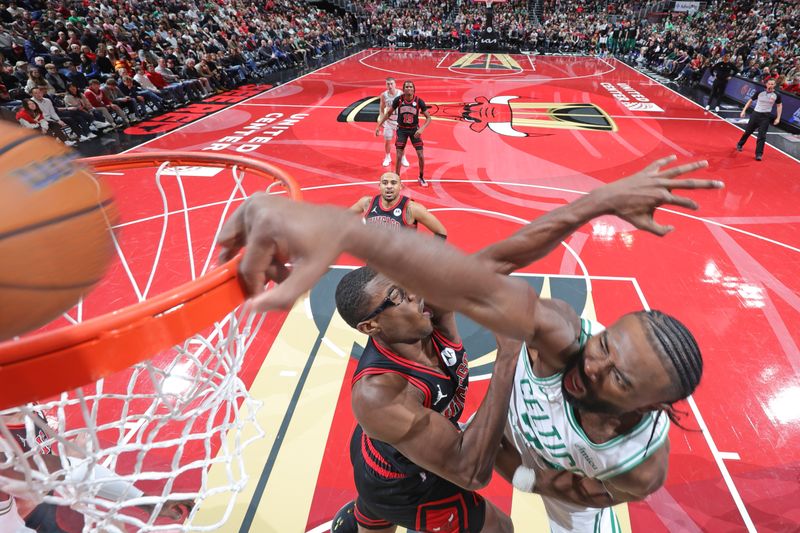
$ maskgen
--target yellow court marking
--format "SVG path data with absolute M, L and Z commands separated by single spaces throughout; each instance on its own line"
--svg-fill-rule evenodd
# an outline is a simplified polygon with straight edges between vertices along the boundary
M 266 487 L 251 531 L 263 532 L 262 524 L 277 532 L 303 531 L 309 514 L 320 468 L 338 400 L 348 361 L 350 348 L 357 336 L 364 345 L 365 337 L 349 327 L 338 315 L 334 314 L 331 324 L 324 334 L 328 342 L 322 343 L 301 394 L 275 465 Z M 306 325 L 288 324 L 283 328 L 298 340 L 315 336 L 310 333 L 316 329 L 309 319 Z
M 495 54 L 496 57 L 507 67 L 511 70 L 523 70 L 519 63 L 509 54 Z
M 538 495 L 526 493 L 513 489 L 512 506 L 510 515 L 516 531 L 545 532 L 550 530 L 549 522 L 546 513 L 543 501 Z
M 326 334 L 328 341 L 321 344 L 306 381 L 250 530 L 261 532 L 303 531 L 305 527 L 324 450 L 349 356 L 349 349 L 357 333 L 335 315 Z M 238 495 L 226 527 L 238 529 L 246 514 L 263 469 L 302 373 L 317 339 L 317 328 L 312 319 L 306 315 L 301 301 L 292 309 L 250 389 L 251 395 L 265 403 L 257 417 L 267 436 L 245 449 L 244 456 L 250 478 L 243 492 Z M 220 518 L 230 499 L 229 494 L 221 494 L 202 502 L 196 523 L 208 524 Z M 216 465 L 208 472 L 211 487 L 215 480 L 227 480 L 227 465 Z M 344 352 L 337 353 L 329 345 L 342 346 Z

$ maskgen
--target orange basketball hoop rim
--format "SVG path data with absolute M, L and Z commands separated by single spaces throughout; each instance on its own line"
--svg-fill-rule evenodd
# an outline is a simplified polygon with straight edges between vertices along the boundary
M 237 269 L 241 257 L 237 256 L 195 280 L 184 283 L 169 291 L 125 308 L 73 325 L 0 344 L 0 410 L 47 398 L 94 382 L 149 358 L 189 337 L 219 320 L 244 301 L 245 295 L 238 279 Z M 261 176 L 282 185 L 293 200 L 300 200 L 302 196 L 298 184 L 289 174 L 270 164 L 237 156 L 189 152 L 142 152 L 80 159 L 79 163 L 92 167 L 98 172 L 158 166 L 168 161 L 170 167 L 195 165 L 236 169 Z

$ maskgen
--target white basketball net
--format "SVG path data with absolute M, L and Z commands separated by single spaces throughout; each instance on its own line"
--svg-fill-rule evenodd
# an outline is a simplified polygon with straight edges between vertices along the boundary
M 248 482 L 242 451 L 264 434 L 254 417 L 261 404 L 251 398 L 239 375 L 246 352 L 266 318 L 239 308 L 212 327 L 146 362 L 80 389 L 67 392 L 49 401 L 0 412 L 0 488 L 31 508 L 38 502 L 62 507 L 66 506 L 83 515 L 85 532 L 142 532 L 216 531 L 225 523 L 232 510 L 236 495 Z M 220 218 L 225 218 L 235 200 L 246 196 L 242 174 L 233 169 L 232 190 Z M 163 164 L 155 174 L 166 214 L 171 209 L 161 186 L 162 176 L 174 175 L 183 192 L 181 172 L 165 173 Z M 173 502 L 190 501 L 194 506 L 180 517 L 159 516 L 174 510 Z M 185 220 L 188 233 L 190 211 L 184 199 L 177 220 Z M 201 257 L 197 275 L 202 275 L 213 262 Z M 139 300 L 148 298 L 147 290 L 141 290 L 130 276 Z M 107 491 L 112 482 L 118 497 L 109 500 Z M 203 513 L 204 503 L 214 507 L 214 513 Z M 117 245 L 124 262 L 124 243 Z M 65 317 L 74 323 L 75 314 Z M 164 244 L 163 233 L 158 252 Z

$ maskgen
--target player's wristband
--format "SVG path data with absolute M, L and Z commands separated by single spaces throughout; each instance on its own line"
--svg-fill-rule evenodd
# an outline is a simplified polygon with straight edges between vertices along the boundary
M 143 497 L 144 493 L 133 485 L 132 481 L 126 480 L 107 468 L 96 463 L 90 468 L 89 461 L 77 458 L 68 458 L 71 467 L 66 476 L 66 480 L 72 483 L 85 483 L 98 486 L 97 496 L 115 502 L 124 499 L 128 500 Z
M 517 489 L 523 492 L 532 493 L 534 489 L 536 480 L 536 475 L 535 470 L 528 468 L 521 464 L 515 471 L 512 480 L 512 485 Z
M 446 234 L 436 233 L 434 235 L 439 238 L 443 240 L 445 240 L 447 239 L 447 235 Z

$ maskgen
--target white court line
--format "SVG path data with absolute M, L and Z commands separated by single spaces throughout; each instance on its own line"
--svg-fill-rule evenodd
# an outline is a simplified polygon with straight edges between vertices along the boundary
M 526 54 L 528 61 L 531 66 L 531 68 L 532 72 L 536 72 L 536 67 L 535 63 L 532 58 L 533 56 L 529 55 L 531 54 Z
M 732 452 L 719 452 L 720 457 L 725 460 L 732 460 L 737 461 L 741 460 L 740 456 L 738 453 Z
M 622 64 L 632 71 L 637 73 L 640 75 L 657 82 L 661 86 L 698 107 L 704 111 L 706 111 L 702 105 L 683 95 L 666 85 L 651 77 L 644 73 L 637 70 L 623 62 L 615 59 L 615 62 Z M 792 155 L 775 146 L 768 144 L 769 146 L 793 160 L 799 162 L 800 160 Z M 720 117 L 715 115 L 717 119 L 737 129 L 737 131 L 744 131 L 744 129 Z
M 308 531 L 307 533 L 325 533 L 329 532 L 332 524 L 332 521 L 328 521 Z
M 747 528 L 748 532 L 754 533 L 757 531 L 754 524 L 751 519 L 737 488 L 732 479 L 724 462 L 725 458 L 721 455 L 693 397 L 689 396 L 687 400 L 695 417 L 728 489 L 741 516 Z M 645 310 L 651 310 L 639 285 L 637 280 L 633 277 L 632 282 L 637 293 Z
M 442 68 L 441 65 L 444 61 L 450 54 L 452 52 L 448 51 L 439 62 L 436 67 L 437 69 Z

